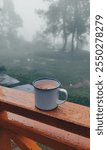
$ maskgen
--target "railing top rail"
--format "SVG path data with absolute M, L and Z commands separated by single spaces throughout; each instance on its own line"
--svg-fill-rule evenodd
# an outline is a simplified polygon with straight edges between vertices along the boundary
M 35 120 L 40 121 L 47 124 L 52 125 L 65 130 L 79 134 L 84 136 L 89 137 L 90 129 L 89 124 L 90 126 L 89 115 L 89 108 L 87 107 L 72 103 L 68 102 L 65 103 L 61 105 L 56 109 L 52 111 L 40 111 L 39 109 L 35 108 L 34 99 L 34 94 L 21 91 L 13 89 L 6 88 L 2 87 L 0 87 L 0 109 L 3 110 L 12 112 Z

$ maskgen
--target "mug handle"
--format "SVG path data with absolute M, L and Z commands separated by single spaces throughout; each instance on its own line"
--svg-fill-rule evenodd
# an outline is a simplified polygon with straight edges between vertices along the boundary
M 66 101 L 68 97 L 68 93 L 66 89 L 59 88 L 59 92 L 61 92 L 65 94 L 65 100 L 58 100 L 57 103 L 58 105 L 62 104 Z

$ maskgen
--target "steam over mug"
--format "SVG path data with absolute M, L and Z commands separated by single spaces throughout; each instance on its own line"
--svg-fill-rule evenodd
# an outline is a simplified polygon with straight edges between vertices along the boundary
M 68 98 L 68 94 L 66 90 L 61 88 L 59 88 L 61 84 L 60 82 L 55 79 L 45 78 L 41 78 L 43 79 L 39 79 L 32 82 L 34 83 L 32 83 L 35 89 L 35 106 L 40 109 L 43 110 L 51 110 L 55 108 L 60 104 L 64 103 L 67 99 Z M 59 100 L 59 92 L 63 92 L 65 95 L 65 100 Z

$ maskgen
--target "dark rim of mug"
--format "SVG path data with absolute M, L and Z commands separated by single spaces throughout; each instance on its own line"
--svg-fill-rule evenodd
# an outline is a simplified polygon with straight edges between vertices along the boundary
M 47 91 L 56 89 L 60 87 L 61 85 L 61 83 L 57 80 L 53 78 L 45 77 L 43 78 L 38 78 L 38 79 L 33 81 L 32 84 L 34 87 L 35 88 L 39 90 L 42 90 Z M 60 84 L 56 87 L 51 89 L 41 89 L 35 86 L 35 83 L 40 80 L 49 80 L 56 81 L 56 82 Z

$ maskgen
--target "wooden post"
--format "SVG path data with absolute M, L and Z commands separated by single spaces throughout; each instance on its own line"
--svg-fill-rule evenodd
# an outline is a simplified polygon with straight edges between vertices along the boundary
M 36 142 L 26 137 L 16 134 L 15 134 L 11 132 L 10 135 L 10 136 L 15 143 L 23 150 L 42 150 Z
M 0 129 L 0 150 L 11 150 L 11 144 L 8 132 L 5 132 L 7 131 L 1 128 Z

